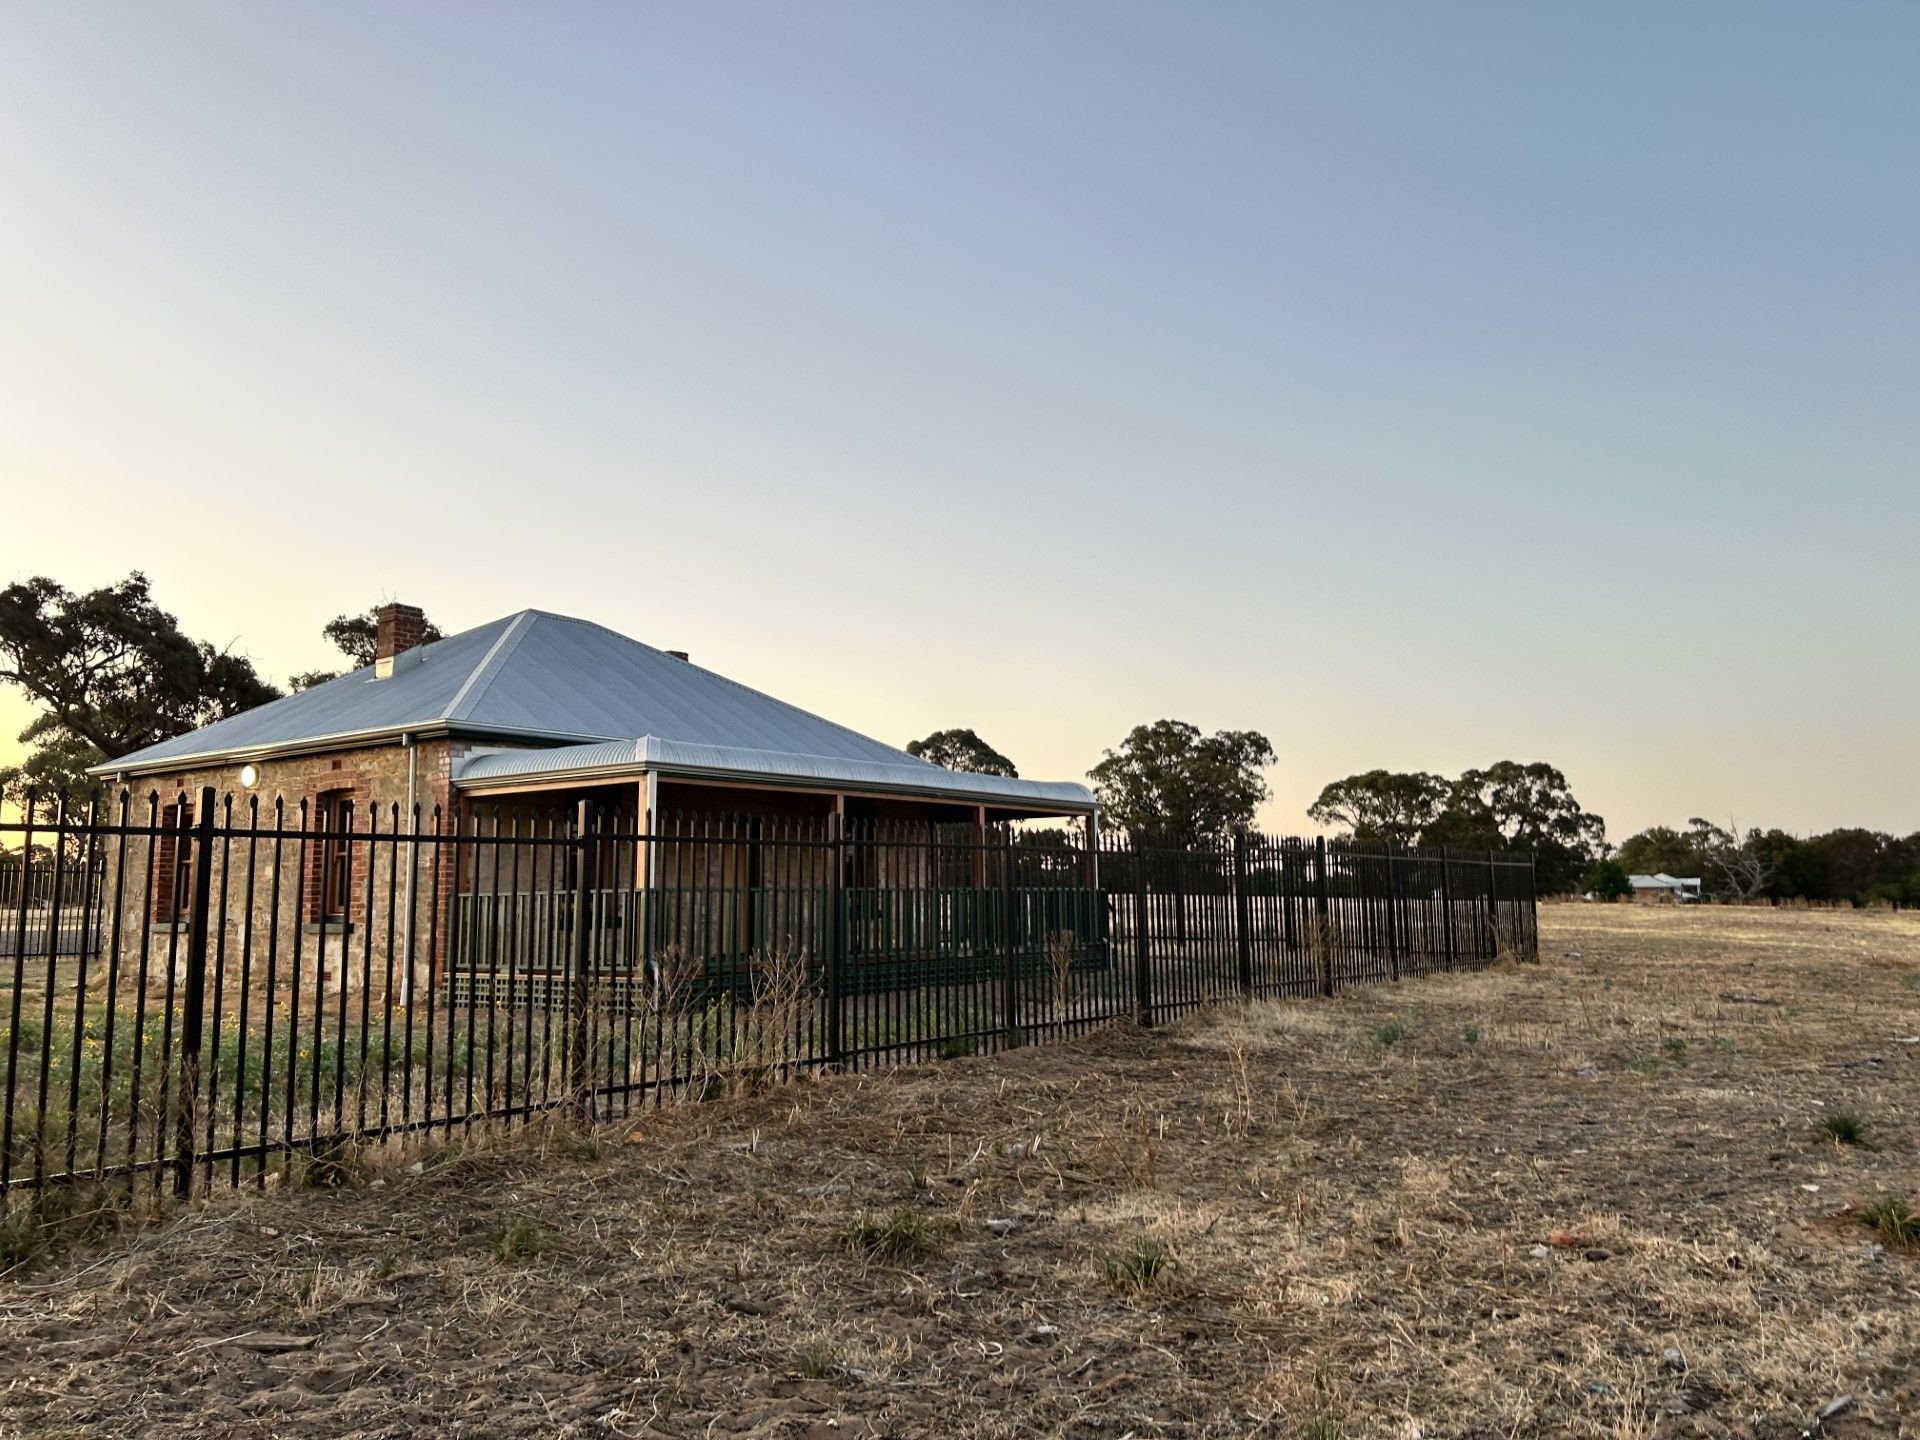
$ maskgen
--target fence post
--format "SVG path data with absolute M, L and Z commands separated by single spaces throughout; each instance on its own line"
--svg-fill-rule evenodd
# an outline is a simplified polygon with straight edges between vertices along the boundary
M 1394 852 L 1391 840 L 1383 842 L 1385 859 L 1385 905 L 1387 940 L 1386 947 L 1390 980 L 1397 982 L 1402 978 L 1401 947 L 1402 941 Z
M 1299 870 L 1299 843 L 1290 839 L 1282 842 L 1280 853 L 1280 905 L 1285 949 L 1291 955 L 1297 955 L 1299 950 L 1299 937 L 1295 906 L 1301 897 L 1296 882 Z
M 592 946 L 592 888 L 597 871 L 595 812 L 592 800 L 583 799 L 578 802 L 575 825 L 575 876 L 571 921 L 571 979 L 572 1023 L 567 1045 L 567 1071 L 569 1092 L 576 1117 L 584 1121 L 592 1117 L 590 1059 L 592 1036 L 590 1015 Z
M 826 1008 L 826 1061 L 830 1067 L 837 1068 L 844 1063 L 844 1036 L 843 1032 L 845 870 L 846 856 L 843 814 L 837 811 L 829 817 L 829 860 L 830 868 L 828 941 L 825 970 Z
M 1009 826 L 1001 853 L 1000 878 L 1001 939 L 1003 966 L 1002 1028 L 1005 1045 L 1012 1047 L 1021 1043 L 1019 924 L 1016 913 L 1015 862 L 1012 833 Z
M 1443 845 L 1440 850 L 1442 907 L 1444 939 L 1447 968 L 1450 972 L 1456 968 L 1457 959 L 1455 933 L 1455 922 L 1451 882 L 1451 865 L 1449 848 Z
M 1335 990 L 1330 911 L 1330 888 L 1327 844 L 1324 836 L 1315 836 L 1315 912 L 1314 941 L 1318 970 L 1319 991 L 1322 996 L 1331 997 Z
M 1143 1028 L 1154 1024 L 1150 962 L 1149 925 L 1149 899 L 1147 869 L 1147 852 L 1143 836 L 1136 832 L 1133 836 L 1135 885 L 1134 890 L 1134 962 L 1135 970 L 1136 1020 Z
M 182 1199 L 190 1195 L 195 1157 L 195 1126 L 209 937 L 215 791 L 211 785 L 201 788 L 193 838 L 193 890 L 191 900 L 180 1047 L 179 1107 L 175 1126 L 174 1190 Z
M 1243 998 L 1251 998 L 1253 990 L 1251 943 L 1251 899 L 1248 868 L 1248 837 L 1245 831 L 1236 831 L 1233 838 L 1232 865 L 1232 878 L 1239 981 Z
M 1490 848 L 1487 852 L 1487 900 L 1486 904 L 1489 936 L 1487 959 L 1494 960 L 1499 956 L 1499 917 L 1497 891 L 1497 867 L 1496 852 Z
M 1094 930 L 1092 953 L 1108 966 L 1113 964 L 1111 937 L 1111 912 L 1110 899 L 1100 873 L 1099 860 L 1102 838 L 1097 826 L 1097 817 L 1090 816 L 1086 833 L 1087 855 L 1085 880 L 1088 896 L 1088 906 Z
M 1537 851 L 1530 851 L 1528 872 L 1526 901 L 1527 933 L 1526 946 L 1527 958 L 1537 965 L 1540 961 L 1537 924 Z

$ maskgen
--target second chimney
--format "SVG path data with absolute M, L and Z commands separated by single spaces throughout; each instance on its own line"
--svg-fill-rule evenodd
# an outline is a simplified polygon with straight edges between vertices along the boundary
M 419 645 L 424 637 L 425 613 L 418 607 L 397 603 L 391 603 L 378 608 L 375 659 L 376 678 L 389 678 L 394 672 L 396 658 Z

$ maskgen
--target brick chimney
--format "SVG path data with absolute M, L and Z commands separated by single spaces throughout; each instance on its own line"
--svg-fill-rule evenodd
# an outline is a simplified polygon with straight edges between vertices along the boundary
M 425 626 L 424 612 L 418 607 L 392 602 L 377 610 L 377 631 L 375 655 L 376 678 L 384 679 L 396 672 L 396 658 L 419 645 L 423 639 Z

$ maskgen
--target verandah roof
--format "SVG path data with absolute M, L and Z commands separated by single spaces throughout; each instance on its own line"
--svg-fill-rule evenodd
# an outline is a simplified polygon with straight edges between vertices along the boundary
M 567 780 L 590 784 L 655 773 L 679 778 L 746 781 L 758 784 L 834 788 L 1065 813 L 1086 813 L 1095 807 L 1090 790 L 1073 782 L 1043 782 L 951 771 L 902 755 L 905 764 L 672 741 L 649 735 L 638 740 L 543 749 L 486 751 L 468 758 L 453 775 L 457 789 Z

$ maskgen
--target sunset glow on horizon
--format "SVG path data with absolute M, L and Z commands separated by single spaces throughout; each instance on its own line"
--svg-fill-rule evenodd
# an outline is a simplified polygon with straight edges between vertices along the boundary
M 1896 6 L 1407 4 L 1324 7 L 643 7 L 13 8 L 0 21 L 0 584 L 43 573 L 78 591 L 142 570 L 188 634 L 250 654 L 270 680 L 339 663 L 319 627 L 388 598 L 420 605 L 449 634 L 531 606 L 590 619 L 896 745 L 946 726 L 972 727 L 1034 779 L 1077 779 L 1134 725 L 1166 717 L 1266 733 L 1279 754 L 1263 825 L 1296 832 L 1323 783 L 1368 768 L 1458 771 L 1505 758 L 1556 764 L 1613 838 L 1698 815 L 1790 829 L 1920 829 L 1920 768 L 1912 763 L 1920 433 L 1920 196 L 1920 94 L 1911 82 L 1920 10 Z M 34 709 L 0 687 L 0 764 Z

